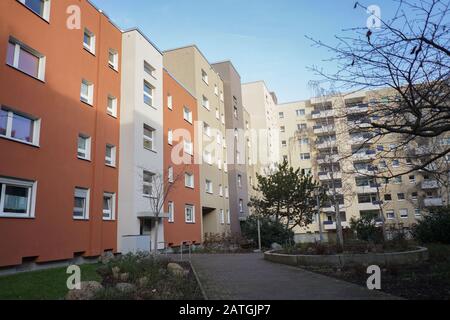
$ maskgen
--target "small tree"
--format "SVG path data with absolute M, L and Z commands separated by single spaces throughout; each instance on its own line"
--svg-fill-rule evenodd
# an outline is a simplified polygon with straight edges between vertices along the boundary
M 285 228 L 284 224 L 278 222 L 273 219 L 266 217 L 250 216 L 241 226 L 242 234 L 245 238 L 249 240 L 253 240 L 254 243 L 258 243 L 258 218 L 260 221 L 260 225 L 261 243 L 262 247 L 266 248 L 270 248 L 273 243 L 283 244 L 292 242 L 294 237 L 294 233 L 292 231 Z

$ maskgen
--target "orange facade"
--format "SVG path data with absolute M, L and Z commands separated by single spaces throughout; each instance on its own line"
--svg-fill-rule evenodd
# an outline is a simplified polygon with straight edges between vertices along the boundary
M 121 52 L 121 32 L 101 13 L 86 0 L 78 1 L 63 0 L 49 1 L 48 22 L 29 7 L 16 0 L 1 0 L 0 5 L 0 102 L 3 118 L 12 120 L 3 124 L 12 128 L 2 130 L 0 124 L 0 190 L 3 189 L 0 212 L 0 267 L 20 264 L 24 261 L 44 262 L 69 259 L 79 256 L 91 257 L 99 255 L 108 250 L 116 251 L 117 225 L 114 218 L 104 220 L 104 193 L 114 194 L 116 203 L 118 189 L 119 109 L 115 117 L 107 113 L 108 97 L 114 97 L 120 102 L 120 70 L 113 70 L 109 63 L 111 48 L 120 62 Z M 17 113 L 38 121 L 39 141 L 33 145 L 12 137 L 24 130 L 15 122 L 21 118 L 14 118 Z M 88 215 L 83 219 L 75 219 L 75 202 L 74 195 L 76 187 L 88 189 Z M 67 28 L 68 8 L 74 4 L 80 8 L 82 28 L 71 30 Z M 77 156 L 79 134 L 90 137 L 90 160 L 82 160 Z M 34 193 L 27 204 L 20 197 L 28 191 L 5 184 L 8 179 L 15 181 L 33 181 L 34 187 L 27 192 Z M 89 81 L 93 101 L 89 104 L 80 101 L 80 90 L 82 79 Z M 83 45 L 85 27 L 94 38 L 95 53 L 88 52 Z M 35 66 L 29 51 L 40 54 L 40 71 L 39 79 L 28 74 Z M 106 145 L 115 146 L 115 167 L 105 165 Z M 34 206 L 34 214 L 27 216 L 19 208 L 28 206 Z M 16 47 L 16 56 L 11 50 Z
M 172 168 L 173 172 L 172 176 L 174 181 L 167 199 L 165 207 L 165 212 L 169 212 L 169 203 L 173 204 L 173 213 L 172 218 L 164 219 L 164 230 L 165 240 L 168 245 L 172 247 L 179 247 L 182 242 L 188 242 L 194 244 L 201 244 L 201 224 L 202 222 L 199 187 L 200 180 L 199 175 L 199 166 L 194 163 L 194 157 L 183 152 L 183 139 L 188 139 L 195 145 L 194 125 L 197 119 L 197 101 L 182 85 L 164 69 L 163 88 L 164 96 L 164 165 L 166 176 L 169 176 L 169 168 Z M 186 207 L 195 207 L 195 221 L 186 216 Z M 194 180 L 193 187 L 186 187 L 185 173 L 192 175 Z M 192 112 L 191 121 L 185 120 L 184 109 L 186 107 Z M 173 140 L 170 144 L 169 137 L 169 130 L 173 135 Z

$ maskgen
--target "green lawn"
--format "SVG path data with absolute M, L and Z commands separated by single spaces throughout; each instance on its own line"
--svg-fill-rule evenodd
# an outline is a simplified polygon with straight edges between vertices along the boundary
M 68 291 L 66 284 L 67 279 L 69 275 L 66 272 L 66 267 L 58 268 L 32 272 L 22 273 L 9 276 L 0 276 L 0 300 L 54 300 L 63 299 Z M 95 272 L 99 265 L 96 264 L 81 265 L 81 275 L 82 281 L 101 281 L 100 276 Z

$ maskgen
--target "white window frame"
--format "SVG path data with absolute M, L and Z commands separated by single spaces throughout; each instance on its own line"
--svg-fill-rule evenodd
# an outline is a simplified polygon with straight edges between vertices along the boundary
M 153 194 L 153 179 L 155 178 L 155 174 L 152 172 L 147 170 L 143 170 L 142 181 L 142 194 L 144 198 L 152 198 Z M 146 173 L 150 175 L 152 180 L 152 181 L 149 182 L 145 181 L 145 175 Z M 146 194 L 144 191 L 144 187 L 146 186 L 150 187 L 150 194 Z
M 223 197 L 223 186 L 221 183 L 219 186 L 219 196 L 222 197 Z
M 143 95 L 144 99 L 143 99 L 145 104 L 154 108 L 154 92 L 155 88 L 148 82 L 144 80 L 144 82 Z M 150 89 L 150 93 L 145 92 L 145 88 L 149 88 Z M 151 101 L 147 103 L 145 98 L 147 98 Z
M 108 95 L 107 102 L 107 114 L 115 118 L 117 118 L 117 111 L 118 99 L 115 97 L 111 95 Z M 110 105 L 110 101 L 111 103 L 111 108 Z
M 169 223 L 173 223 L 175 222 L 174 211 L 175 213 L 174 206 L 175 206 L 173 201 L 169 201 L 168 204 L 168 221 Z
M 86 85 L 88 89 L 88 93 L 87 96 L 83 94 L 83 93 L 80 87 L 80 99 L 82 102 L 87 104 L 91 106 L 93 105 L 94 95 L 94 84 L 91 82 L 85 79 L 82 79 L 81 84 L 81 86 Z
M 96 51 L 96 37 L 94 33 L 87 28 L 84 28 L 83 37 L 83 45 L 84 49 L 91 53 L 91 54 L 95 55 Z M 84 41 L 84 36 L 87 35 L 89 36 L 91 41 L 90 45 L 86 44 Z
M 36 194 L 37 190 L 37 182 L 11 178 L 6 178 L 0 177 L 0 218 L 26 218 L 31 219 L 35 217 Z M 27 213 L 8 213 L 4 212 L 4 205 L 6 189 L 6 186 L 20 187 L 29 189 L 28 190 L 27 209 Z
M 214 164 L 212 162 L 212 153 L 210 151 L 204 150 L 203 157 L 204 161 L 209 165 L 210 165 Z
M 110 167 L 116 167 L 116 146 L 115 146 L 111 144 L 107 144 L 105 150 L 105 164 Z M 111 157 L 108 157 L 106 151 L 109 149 L 107 148 L 111 149 Z
M 216 108 L 216 119 L 220 121 L 220 112 L 219 108 Z
M 219 96 L 219 89 L 217 85 L 218 84 L 215 84 L 214 91 L 215 95 L 218 96 Z
M 207 137 L 211 137 L 211 127 L 208 123 L 204 122 L 203 123 L 203 132 Z
M 228 186 L 225 186 L 225 198 L 228 199 L 229 197 L 229 190 Z
M 192 112 L 187 106 L 184 106 L 183 110 L 183 114 L 184 120 L 185 120 L 191 124 L 193 123 L 193 119 Z
M 209 80 L 208 73 L 202 69 L 201 72 L 203 82 L 207 84 L 208 86 L 209 84 Z
M 193 144 L 192 142 L 185 139 L 183 140 L 184 142 L 184 148 L 183 146 L 184 153 L 185 153 L 192 156 L 193 154 Z
M 80 133 L 77 138 L 77 155 L 78 159 L 89 161 L 91 161 L 91 137 L 87 135 L 83 134 Z M 78 139 L 80 139 L 81 138 L 86 140 L 86 150 L 80 149 L 78 146 Z M 85 155 L 83 156 L 78 153 L 82 153 Z
M 167 105 L 169 110 L 173 110 L 173 97 L 169 94 L 167 97 Z
M 185 187 L 187 188 L 194 189 L 195 187 L 195 183 L 194 174 L 192 173 L 185 173 Z
M 408 219 L 409 217 L 409 210 L 405 208 L 401 208 L 403 209 L 399 209 L 399 215 L 401 219 Z M 406 216 L 402 216 L 402 212 L 406 212 Z
M 395 220 L 395 211 L 393 210 L 389 210 L 387 211 L 386 212 L 386 216 L 388 220 Z M 390 215 L 390 214 L 392 214 L 391 218 Z
M 195 218 L 195 207 L 194 205 L 186 204 L 185 207 L 185 223 L 194 224 L 196 219 Z M 192 219 L 188 220 L 187 210 L 190 209 L 192 210 Z
M 118 51 L 114 49 L 109 49 L 108 56 L 108 64 L 113 70 L 118 71 L 119 65 L 119 58 Z M 110 55 L 114 56 L 113 57 L 113 61 L 110 60 Z
M 4 136 L 0 134 L 0 137 L 17 142 L 21 143 L 35 146 L 39 146 L 41 120 L 22 113 L 6 107 L 0 106 L 0 110 L 7 112 L 6 132 Z M 28 119 L 33 122 L 33 138 L 31 142 L 12 137 L 13 129 L 13 122 L 14 114 Z
M 227 225 L 231 225 L 231 216 L 230 211 L 228 208 L 226 211 L 226 215 Z
M 156 130 L 154 129 L 150 126 L 146 124 L 144 124 L 143 127 L 143 138 L 144 144 L 143 142 L 144 149 L 156 152 L 155 144 L 155 140 Z M 146 135 L 145 131 L 147 131 L 145 129 L 149 130 L 151 133 L 151 135 L 150 136 Z M 149 147 L 146 146 L 146 142 L 150 143 L 152 145 Z
M 45 75 L 46 57 L 42 54 L 14 37 L 10 37 L 8 42 L 14 45 L 13 64 L 8 64 L 12 67 L 32 77 L 41 81 L 45 81 Z M 20 50 L 23 50 L 34 56 L 39 59 L 38 64 L 38 69 L 37 76 L 27 73 L 19 68 Z
M 89 220 L 90 197 L 90 189 L 88 189 L 80 187 L 75 187 L 74 194 L 74 198 L 76 197 L 80 198 L 84 198 L 84 208 L 83 215 L 84 216 L 80 217 L 74 215 L 75 207 L 73 207 L 72 213 L 74 221 L 75 220 Z
M 174 169 L 171 165 L 168 169 L 168 179 L 169 183 L 173 183 L 174 181 Z
M 242 188 L 242 175 L 238 174 L 237 177 L 238 187 L 241 188 Z
M 38 13 L 33 10 L 28 6 L 26 5 L 26 1 L 24 0 L 16 0 L 21 3 L 28 9 L 32 12 L 48 22 L 50 21 L 50 10 L 51 0 L 42 0 L 43 6 L 43 11 L 42 13 Z
M 173 145 L 173 131 L 172 129 L 168 129 L 168 143 L 169 145 Z
M 102 216 L 104 221 L 114 221 L 116 217 L 116 195 L 115 193 L 105 192 L 103 195 L 103 201 L 105 197 L 106 198 L 109 198 L 111 202 L 111 209 L 109 210 L 105 210 L 103 207 L 103 214 Z M 109 216 L 105 216 L 106 213 Z
M 210 111 L 210 106 L 209 99 L 205 96 L 203 94 L 202 99 L 202 106 L 209 111 Z
M 214 192 L 213 183 L 211 180 L 207 179 L 205 181 L 205 191 L 207 194 L 211 194 L 211 196 Z
M 148 75 L 154 78 L 156 78 L 155 76 L 155 72 L 156 70 L 151 64 L 144 60 L 144 72 Z
M 219 215 L 220 224 L 224 225 L 225 224 L 225 220 L 224 211 L 225 210 L 221 209 L 220 208 Z

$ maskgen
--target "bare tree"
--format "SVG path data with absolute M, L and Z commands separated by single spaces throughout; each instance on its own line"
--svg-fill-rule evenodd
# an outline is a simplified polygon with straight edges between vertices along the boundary
M 338 70 L 334 73 L 328 73 L 313 65 L 312 70 L 337 86 L 342 91 L 376 90 L 379 94 L 372 95 L 365 122 L 370 125 L 367 131 L 373 133 L 369 140 L 374 141 L 388 136 L 401 141 L 390 153 L 394 155 L 397 149 L 401 152 L 406 148 L 413 146 L 418 138 L 444 138 L 450 131 L 450 51 L 449 0 L 428 0 L 422 1 L 392 0 L 398 4 L 396 11 L 389 20 L 379 16 L 372 16 L 381 23 L 379 29 L 355 28 L 343 30 L 344 35 L 336 36 L 337 45 L 330 45 L 307 36 L 315 46 L 329 50 L 333 56 L 327 61 L 336 63 Z M 400 175 L 425 168 L 437 160 L 449 154 L 450 144 L 426 159 L 419 157 L 403 172 L 398 172 L 393 175 Z M 370 9 L 357 1 L 354 8 L 367 11 Z

